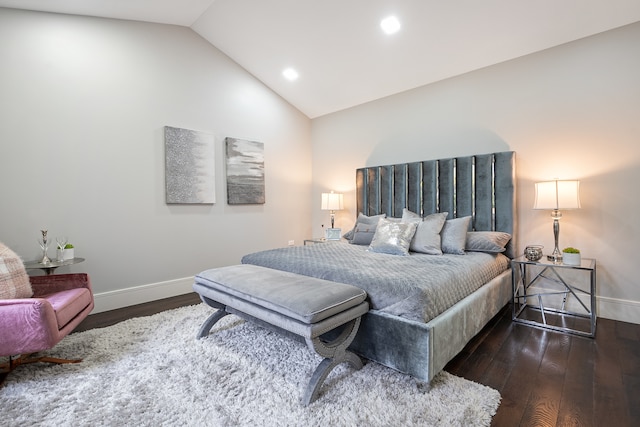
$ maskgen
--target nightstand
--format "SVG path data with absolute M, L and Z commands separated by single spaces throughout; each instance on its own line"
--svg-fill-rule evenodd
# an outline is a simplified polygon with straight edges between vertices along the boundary
M 319 238 L 312 238 L 310 239 L 305 239 L 303 243 L 304 243 L 305 247 L 307 245 L 311 245 L 325 243 L 343 243 L 348 242 L 347 240 L 343 238 L 339 239 L 335 239 Z
M 512 272 L 513 310 L 512 317 L 513 321 L 531 326 L 583 336 L 594 337 L 596 329 L 596 259 L 583 258 L 580 265 L 568 265 L 549 261 L 544 257 L 537 261 L 530 261 L 523 256 L 511 260 Z
M 313 238 L 309 239 L 305 239 L 303 243 L 305 245 L 303 246 L 317 244 L 322 243 L 326 243 L 327 241 L 327 239 L 323 238 Z

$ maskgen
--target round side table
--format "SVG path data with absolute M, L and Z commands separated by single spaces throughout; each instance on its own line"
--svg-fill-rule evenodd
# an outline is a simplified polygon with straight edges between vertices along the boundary
M 76 264 L 86 260 L 83 258 L 76 257 L 74 258 L 62 261 L 56 261 L 52 260 L 50 263 L 44 264 L 38 261 L 33 261 L 25 262 L 24 265 L 25 269 L 29 270 L 32 269 L 40 269 L 44 271 L 46 275 L 54 274 L 55 270 L 59 267 Z

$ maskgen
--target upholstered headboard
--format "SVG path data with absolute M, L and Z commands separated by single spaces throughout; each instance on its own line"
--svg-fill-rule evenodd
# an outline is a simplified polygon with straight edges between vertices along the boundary
M 472 215 L 471 228 L 476 231 L 501 231 L 509 233 L 515 237 L 516 228 L 515 195 L 515 151 L 494 153 L 445 159 L 431 160 L 409 163 L 361 168 L 356 170 L 356 195 L 358 212 L 368 215 L 384 213 L 392 217 L 401 217 L 403 207 L 424 216 L 436 212 L 449 212 L 448 219 Z M 507 246 L 505 254 L 511 258 L 514 257 L 515 246 L 513 237 Z

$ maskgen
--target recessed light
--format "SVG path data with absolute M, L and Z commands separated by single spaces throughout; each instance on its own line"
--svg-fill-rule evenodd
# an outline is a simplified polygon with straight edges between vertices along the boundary
M 399 20 L 394 16 L 389 16 L 381 21 L 380 25 L 383 30 L 386 34 L 392 34 L 396 32 L 400 29 L 401 26 Z
M 283 71 L 283 73 L 284 77 L 291 81 L 296 80 L 299 76 L 298 72 L 292 68 L 288 68 Z

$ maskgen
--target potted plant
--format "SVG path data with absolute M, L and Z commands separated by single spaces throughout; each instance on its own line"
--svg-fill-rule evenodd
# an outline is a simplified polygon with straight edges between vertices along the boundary
M 567 247 L 563 249 L 562 258 L 563 256 L 563 263 L 569 265 L 575 265 L 577 266 L 581 264 L 581 257 L 580 250 L 572 247 Z
M 74 251 L 74 247 L 71 243 L 67 243 L 62 247 L 58 246 L 58 260 L 69 260 L 74 258 L 75 256 Z

